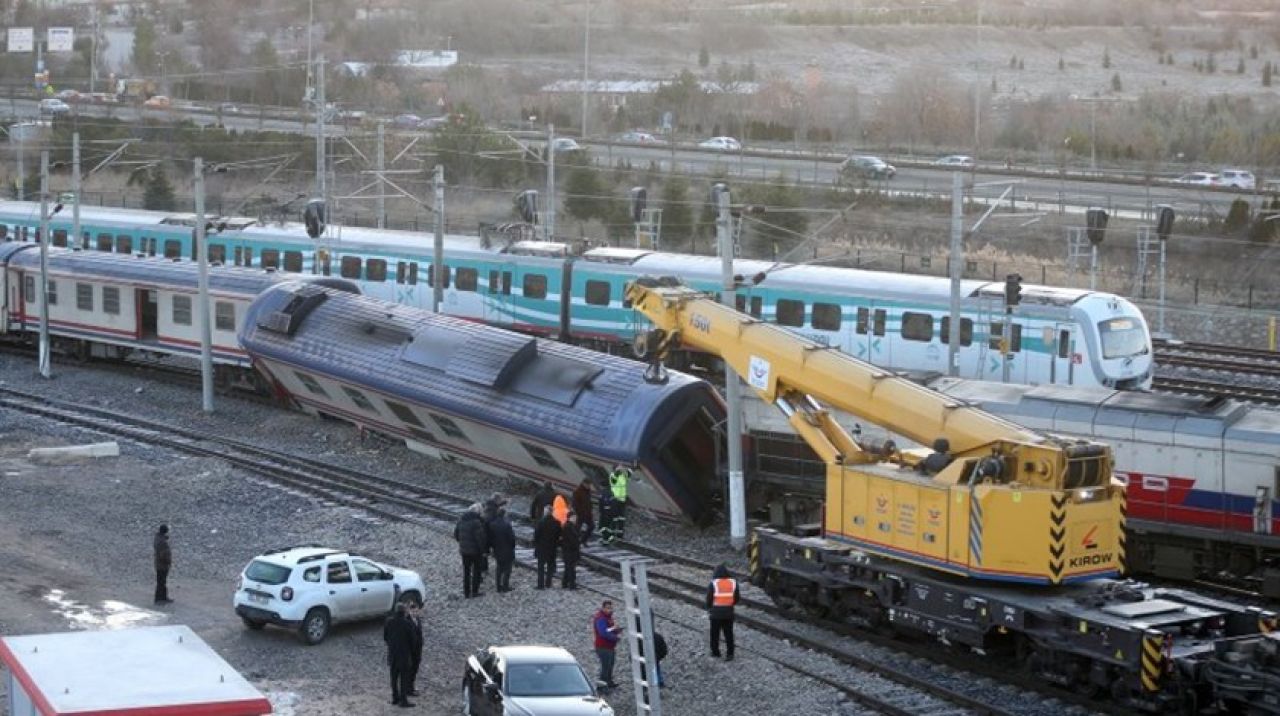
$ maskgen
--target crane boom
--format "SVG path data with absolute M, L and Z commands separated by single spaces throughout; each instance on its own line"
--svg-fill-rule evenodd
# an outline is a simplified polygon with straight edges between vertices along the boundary
M 636 351 L 660 362 L 670 350 L 683 345 L 718 356 L 768 403 L 782 410 L 795 430 L 827 464 L 827 499 L 824 528 L 829 537 L 842 538 L 886 555 L 976 577 L 1051 582 L 1118 573 L 1123 561 L 1123 488 L 1112 475 L 1111 450 L 1102 444 L 1047 435 L 1027 429 L 919 385 L 892 372 L 745 315 L 671 279 L 640 279 L 628 285 L 626 296 L 656 327 L 637 339 Z M 834 406 L 918 443 L 935 446 L 934 452 L 865 449 L 832 417 L 823 404 Z M 992 534 L 995 521 L 1007 529 Z

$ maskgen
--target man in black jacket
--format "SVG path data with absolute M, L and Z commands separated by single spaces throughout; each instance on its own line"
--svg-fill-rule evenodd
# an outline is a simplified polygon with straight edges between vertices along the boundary
M 538 580 L 536 588 L 543 589 L 551 587 L 554 579 L 557 549 L 561 534 L 561 526 L 551 514 L 551 506 L 543 507 L 543 515 L 537 522 L 534 532 L 534 550 L 537 563 Z
M 154 597 L 154 602 L 159 605 L 173 601 L 168 597 L 167 586 L 167 579 L 171 566 L 172 556 L 169 541 L 169 529 L 167 524 L 161 524 L 153 538 L 154 565 L 156 573 L 156 581 Z
M 544 482 L 532 499 L 530 510 L 530 521 L 535 524 L 540 520 L 543 514 L 543 508 L 551 506 L 555 497 L 555 492 L 551 482 Z
M 490 546 L 496 562 L 495 577 L 495 587 L 498 592 L 506 592 L 511 591 L 510 578 L 515 557 L 516 541 L 513 528 L 507 515 L 505 507 L 499 507 L 493 519 L 488 523 L 490 540 Z
M 406 612 L 406 603 L 397 603 L 396 609 L 384 624 L 384 640 L 388 649 L 388 661 L 392 691 L 392 704 L 407 708 L 415 705 L 408 700 L 408 694 L 414 689 L 411 681 L 412 653 L 414 643 L 412 631 L 414 627 Z
M 419 696 L 416 686 L 416 680 L 421 666 L 424 643 L 423 626 L 421 612 L 422 606 L 418 601 L 414 600 L 407 605 L 407 618 L 411 625 L 410 635 L 411 639 L 411 656 L 408 679 L 408 690 L 404 695 L 411 696 Z
M 464 575 L 464 597 L 469 598 L 480 595 L 480 583 L 485 555 L 488 551 L 486 526 L 482 517 L 482 507 L 480 503 L 475 503 L 459 518 L 454 534 L 459 546 L 459 552 L 462 559 Z
M 561 552 L 564 564 L 564 570 L 561 583 L 562 588 L 569 589 L 577 589 L 576 580 L 576 566 L 580 558 L 580 534 L 576 514 L 570 513 L 566 523 L 563 527 L 560 540 Z

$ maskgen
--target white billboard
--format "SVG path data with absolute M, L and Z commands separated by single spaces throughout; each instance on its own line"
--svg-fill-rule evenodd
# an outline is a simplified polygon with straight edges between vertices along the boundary
M 34 29 L 30 27 L 8 28 L 8 52 L 32 52 L 34 49 Z
M 50 27 L 47 31 L 47 48 L 49 52 L 70 52 L 73 50 L 74 38 L 74 30 L 70 27 Z

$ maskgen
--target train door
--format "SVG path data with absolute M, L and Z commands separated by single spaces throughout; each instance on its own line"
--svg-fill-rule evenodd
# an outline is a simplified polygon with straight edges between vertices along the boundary
M 1073 325 L 1069 323 L 1057 323 L 1052 327 L 1053 335 L 1047 346 L 1049 365 L 1048 382 L 1051 384 L 1074 385 L 1074 340 Z
M 490 325 L 510 327 L 513 322 L 514 304 L 512 298 L 512 288 L 515 272 L 515 265 L 509 261 L 489 263 L 483 303 L 484 322 Z
M 136 289 L 136 301 L 138 316 L 139 338 L 144 341 L 157 339 L 158 333 L 158 300 L 157 291 L 146 289 Z
M 888 365 L 891 359 L 890 340 L 887 334 L 888 307 L 878 306 L 872 301 L 867 304 L 855 307 L 855 323 L 851 354 L 855 357 L 881 366 Z

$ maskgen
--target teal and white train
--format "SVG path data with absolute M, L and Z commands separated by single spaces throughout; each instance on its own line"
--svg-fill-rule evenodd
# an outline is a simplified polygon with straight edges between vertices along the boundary
M 477 237 L 450 235 L 445 239 L 442 313 L 618 352 L 629 351 L 635 334 L 648 323 L 623 300 L 625 282 L 642 275 L 674 275 L 695 287 L 714 292 L 720 287 L 720 263 L 718 258 L 618 248 L 597 248 L 575 255 L 561 243 L 523 242 L 500 249 L 484 248 Z M 1021 302 L 1006 321 L 1003 283 L 965 280 L 962 285 L 962 316 L 959 334 L 960 377 L 999 381 L 1004 373 L 998 343 L 1006 335 L 1011 349 L 1010 380 L 1016 383 L 1090 385 L 1126 390 L 1150 388 L 1153 366 L 1150 333 L 1141 312 L 1125 298 L 1102 292 L 1024 284 Z M 942 278 L 832 267 L 736 260 L 734 273 L 747 278 L 737 300 L 742 310 L 879 365 L 907 371 L 945 372 L 948 354 L 950 281 Z M 210 261 L 289 272 L 339 276 L 359 283 L 366 295 L 424 308 L 433 304 L 432 241 L 429 234 L 331 226 L 325 238 L 309 239 L 302 224 L 225 217 L 211 220 L 222 228 L 208 235 Z M 70 211 L 59 213 L 51 222 L 52 245 L 129 254 L 166 256 L 178 260 L 194 258 L 193 215 L 85 206 L 81 215 L 81 237 L 72 239 Z M 0 241 L 36 241 L 38 233 L 38 203 L 0 201 Z

